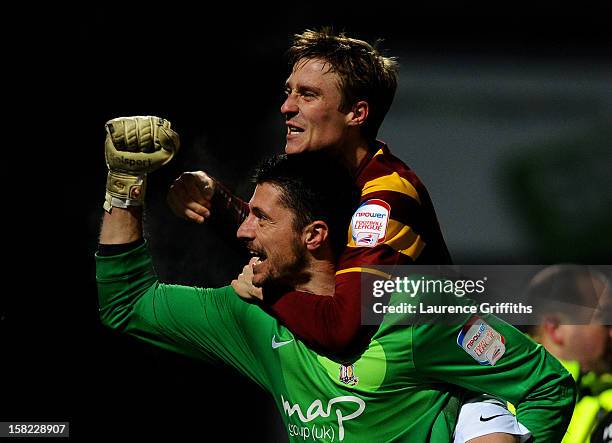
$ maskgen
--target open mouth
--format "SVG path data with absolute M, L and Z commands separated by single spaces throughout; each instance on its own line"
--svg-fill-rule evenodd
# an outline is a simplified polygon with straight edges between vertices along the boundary
M 287 134 L 290 135 L 299 133 L 304 132 L 304 129 L 296 126 L 289 123 L 287 123 Z
M 257 259 L 255 263 L 254 264 L 255 266 L 260 264 L 264 262 L 267 258 L 267 257 L 263 251 L 258 251 L 253 249 L 249 249 L 249 252 L 251 256 Z

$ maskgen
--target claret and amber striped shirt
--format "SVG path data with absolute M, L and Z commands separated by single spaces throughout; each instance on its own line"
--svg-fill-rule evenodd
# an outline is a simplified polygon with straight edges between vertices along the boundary
M 348 233 L 348 244 L 338 262 L 334 297 L 328 297 L 297 291 L 285 294 L 268 307 L 269 312 L 276 317 L 294 333 L 315 349 L 338 360 L 349 359 L 365 349 L 377 327 L 361 325 L 361 298 L 360 289 L 362 273 L 374 272 L 367 266 L 380 265 L 432 264 L 451 264 L 450 255 L 444 241 L 430 197 L 425 187 L 413 171 L 399 159 L 391 154 L 384 143 L 378 142 L 377 146 L 362 162 L 356 172 L 356 182 L 362 190 L 360 205 L 353 217 Z

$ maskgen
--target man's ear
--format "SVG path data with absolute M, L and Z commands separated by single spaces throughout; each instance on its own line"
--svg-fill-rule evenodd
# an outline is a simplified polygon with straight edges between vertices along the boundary
M 363 124 L 366 120 L 369 114 L 369 105 L 367 101 L 361 100 L 352 105 L 351 109 L 347 115 L 348 125 L 351 126 L 358 126 Z
M 302 237 L 305 244 L 308 250 L 313 251 L 318 249 L 327 242 L 329 229 L 327 224 L 323 221 L 319 220 L 315 220 L 304 228 Z
M 547 314 L 543 319 L 541 323 L 541 331 L 549 337 L 552 342 L 558 345 L 562 345 L 564 342 L 564 337 L 563 330 L 560 326 L 560 320 L 558 316 L 554 314 Z

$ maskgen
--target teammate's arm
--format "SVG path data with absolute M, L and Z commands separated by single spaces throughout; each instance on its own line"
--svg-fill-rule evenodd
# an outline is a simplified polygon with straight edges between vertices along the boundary
M 370 265 L 410 265 L 422 255 L 436 255 L 436 264 L 450 263 L 448 252 L 438 254 L 438 249 L 425 243 L 413 226 L 426 224 L 431 222 L 425 215 L 416 196 L 401 191 L 391 191 L 386 187 L 375 186 L 362 196 L 363 202 L 372 199 L 384 199 L 392 209 L 385 242 L 371 247 L 358 247 L 353 240 L 339 260 L 333 297 L 323 297 L 318 294 L 295 291 L 279 294 L 266 291 L 262 307 L 286 326 L 312 348 L 336 361 L 347 361 L 355 358 L 366 348 L 377 327 L 361 324 L 361 299 L 360 290 L 362 277 L 369 278 Z M 188 198 L 181 199 L 178 191 L 171 190 L 168 199 L 175 214 L 184 218 L 191 208 L 197 208 L 198 202 L 188 197 L 197 191 L 180 193 Z M 261 291 L 251 286 L 252 290 L 238 291 L 243 298 L 262 298 Z M 224 207 L 235 208 L 235 198 L 224 197 L 221 201 L 227 202 Z M 194 179 L 186 176 L 180 180 L 184 186 L 194 186 Z M 398 183 L 391 183 L 393 188 L 401 189 L 403 185 L 398 175 Z M 231 195 L 225 190 L 218 195 Z M 232 210 L 235 215 L 240 211 Z M 240 277 L 236 281 L 244 282 Z
M 203 171 L 183 172 L 171 186 L 167 196 L 167 203 L 174 214 L 178 217 L 198 223 L 202 223 L 213 216 L 223 224 L 226 231 L 234 234 L 248 214 L 248 203 L 236 196 L 220 182 Z
M 569 422 L 574 405 L 576 388 L 572 377 L 554 357 L 514 327 L 492 316 L 481 316 L 485 323 L 480 333 L 485 334 L 489 332 L 501 334 L 503 344 L 494 355 L 494 362 L 478 362 L 465 349 L 470 349 L 469 337 L 458 337 L 462 330 L 470 330 L 463 327 L 472 319 L 468 319 L 458 327 L 440 323 L 433 323 L 414 326 L 412 343 L 415 368 L 422 374 L 425 381 L 442 381 L 464 387 L 471 391 L 487 393 L 511 402 L 516 406 L 518 420 L 530 430 L 535 442 L 560 442 Z M 497 350 L 485 347 L 479 350 L 484 355 Z M 493 340 L 491 346 L 497 346 Z
M 347 270 L 337 275 L 334 297 L 325 297 L 315 294 L 298 291 L 293 291 L 282 294 L 269 294 L 265 299 L 271 301 L 262 307 L 282 322 L 311 347 L 335 360 L 346 360 L 356 356 L 367 346 L 377 327 L 361 325 L 360 302 L 361 269 L 350 263 L 407 264 L 412 262 L 411 258 L 402 255 L 389 246 L 381 245 L 374 248 L 350 248 L 347 252 L 345 261 Z M 172 186 L 167 197 L 168 203 L 175 215 L 188 220 L 202 222 L 213 214 L 219 214 L 233 226 L 238 227 L 248 212 L 248 204 L 232 194 L 227 188 L 203 172 L 183 173 Z M 251 286 L 252 290 L 248 291 L 247 282 L 238 278 L 245 284 L 241 295 L 245 298 L 261 298 L 261 290 Z M 206 189 L 213 191 L 206 193 Z
M 348 235 L 349 242 L 338 262 L 335 289 L 333 297 L 323 297 L 313 294 L 295 291 L 284 294 L 280 297 L 273 297 L 265 303 L 266 309 L 309 345 L 334 360 L 349 361 L 360 355 L 367 346 L 378 327 L 361 324 L 361 287 L 364 280 L 381 277 L 375 268 L 378 265 L 411 265 L 424 254 L 429 254 L 430 246 L 425 244 L 414 226 L 423 224 L 423 212 L 415 198 L 404 193 L 381 188 L 372 193 L 363 192 L 362 205 L 373 199 L 382 200 L 390 207 L 390 216 L 387 222 L 384 242 L 367 247 L 359 245 L 355 240 L 357 234 L 351 225 Z M 443 264 L 451 259 L 438 254 L 438 264 Z M 268 294 L 264 291 L 264 299 L 268 298 Z

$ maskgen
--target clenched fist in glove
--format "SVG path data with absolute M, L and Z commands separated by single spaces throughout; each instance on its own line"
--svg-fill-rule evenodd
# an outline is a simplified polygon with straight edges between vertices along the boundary
M 113 207 L 123 207 L 143 205 L 146 181 L 146 174 L 155 170 L 170 161 L 179 148 L 180 143 L 178 134 L 172 130 L 170 122 L 164 119 L 153 116 L 135 116 L 133 117 L 122 117 L 110 120 L 106 124 L 105 154 L 107 166 L 109 170 L 107 181 L 104 208 L 109 213 Z

